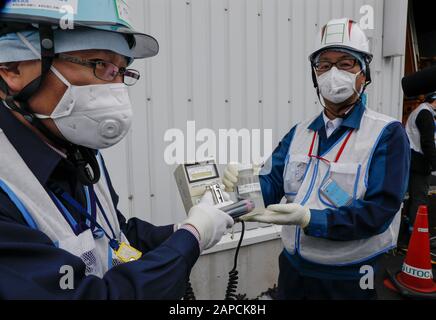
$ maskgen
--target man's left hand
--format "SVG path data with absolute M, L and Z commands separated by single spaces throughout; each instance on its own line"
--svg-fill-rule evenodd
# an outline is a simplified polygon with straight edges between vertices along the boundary
M 262 212 L 257 212 L 250 214 L 244 216 L 238 219 L 247 222 L 256 222 L 279 225 L 297 225 L 306 228 L 309 224 L 311 216 L 310 210 L 298 204 L 275 204 L 277 205 L 272 205 Z

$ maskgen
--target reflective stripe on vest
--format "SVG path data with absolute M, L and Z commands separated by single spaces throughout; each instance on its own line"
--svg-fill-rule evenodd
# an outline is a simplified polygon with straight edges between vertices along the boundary
M 20 212 L 25 220 L 29 227 L 35 230 L 38 230 L 36 223 L 24 205 L 21 201 L 16 195 L 4 182 L 4 181 L 0 180 L 0 187 L 6 194 L 14 204 Z

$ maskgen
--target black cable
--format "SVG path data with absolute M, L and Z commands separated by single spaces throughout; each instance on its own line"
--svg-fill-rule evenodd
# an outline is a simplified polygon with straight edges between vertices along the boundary
M 236 250 L 234 260 L 234 264 L 233 268 L 229 273 L 229 279 L 226 293 L 225 298 L 225 300 L 237 300 L 237 297 L 236 293 L 238 284 L 238 279 L 237 262 L 239 253 L 244 236 L 245 232 L 245 224 L 242 220 L 241 222 L 242 226 L 241 234 Z
M 185 294 L 183 298 L 183 300 L 188 301 L 195 301 L 196 299 L 196 297 L 191 284 L 189 280 L 187 282 Z
M 238 283 L 239 276 L 238 278 L 237 264 L 239 253 L 241 247 L 245 232 L 245 223 L 241 220 L 242 227 L 241 234 L 236 250 L 234 258 L 234 264 L 233 268 L 229 273 L 229 279 L 225 297 L 225 300 L 237 300 L 237 296 L 236 294 Z M 186 286 L 185 296 L 184 294 L 183 300 L 190 301 L 195 301 L 196 297 L 191 284 L 190 280 L 188 279 Z
M 317 93 L 318 99 L 322 107 L 328 112 L 337 118 L 342 118 L 343 120 L 346 116 L 346 114 L 342 115 L 341 115 L 338 113 L 337 113 L 326 106 L 324 98 L 322 100 L 321 98 L 321 94 L 319 89 L 317 89 Z M 368 84 L 365 84 L 363 89 L 361 93 L 356 101 L 345 106 L 341 108 L 340 112 L 341 111 L 348 109 L 348 111 L 347 112 L 353 108 L 350 108 L 362 102 L 362 98 L 366 90 Z M 324 100 L 324 103 L 321 101 Z
M 94 150 L 85 147 L 79 146 L 74 146 L 68 150 L 67 155 L 69 161 L 73 164 L 76 169 L 76 174 L 80 182 L 85 185 L 90 186 L 96 184 L 100 179 L 101 173 L 98 161 Z

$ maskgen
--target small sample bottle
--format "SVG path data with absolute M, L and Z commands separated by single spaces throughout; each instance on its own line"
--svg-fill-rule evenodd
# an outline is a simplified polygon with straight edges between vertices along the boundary
M 251 199 L 255 204 L 256 209 L 264 208 L 264 204 L 261 187 L 259 179 L 258 170 L 252 165 L 247 165 L 239 164 L 239 172 L 238 181 L 236 187 L 236 195 L 239 200 L 244 200 Z

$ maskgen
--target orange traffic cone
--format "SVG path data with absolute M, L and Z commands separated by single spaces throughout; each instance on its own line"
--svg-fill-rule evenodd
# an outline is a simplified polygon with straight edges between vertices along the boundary
M 408 297 L 417 298 L 436 298 L 436 284 L 433 280 L 432 268 L 430 250 L 429 229 L 428 222 L 428 210 L 426 206 L 421 206 L 418 211 L 406 258 L 403 264 L 401 272 L 393 273 L 387 269 L 389 278 L 384 281 L 385 286 L 402 294 Z

